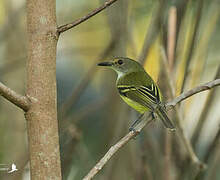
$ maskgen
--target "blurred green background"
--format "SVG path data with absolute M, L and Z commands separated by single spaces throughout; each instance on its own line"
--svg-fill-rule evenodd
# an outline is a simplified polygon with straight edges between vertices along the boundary
M 130 125 L 137 117 L 137 113 L 126 105 L 120 98 L 115 86 L 116 73 L 96 66 L 97 62 L 113 58 L 115 56 L 126 56 L 140 61 L 154 80 L 158 82 L 166 101 L 171 100 L 164 74 L 165 67 L 161 62 L 161 48 L 167 52 L 169 41 L 167 34 L 170 30 L 168 24 L 172 8 L 176 9 L 176 39 L 173 35 L 175 44 L 173 60 L 173 64 L 170 70 L 172 75 L 176 96 L 182 92 L 219 77 L 220 53 L 220 0 L 214 0 L 144 0 L 140 1 L 124 0 L 118 0 L 116 3 L 99 14 L 73 29 L 62 34 L 58 42 L 57 57 L 57 80 L 59 129 L 63 179 L 82 179 L 111 146 L 127 133 Z M 215 89 L 198 94 L 181 103 L 178 107 L 181 113 L 181 120 L 185 133 L 190 140 L 200 160 L 207 163 L 207 170 L 198 173 L 190 162 L 185 147 L 177 135 L 173 134 L 168 137 L 166 131 L 158 120 L 143 130 L 141 134 L 118 152 L 94 179 L 101 180 L 140 180 L 145 179 L 149 180 L 200 179 L 220 179 L 220 134 L 219 130 L 220 114 L 220 88 Z M 0 81 L 20 93 L 25 94 L 26 74 L 26 49 L 27 45 L 25 0 L 0 0 Z M 0 171 L 0 179 L 29 179 L 29 171 L 26 126 L 23 112 L 1 97 L 0 106 L 0 164 L 8 164 L 15 163 L 19 171 L 11 175 Z M 71 22 L 103 4 L 104 0 L 97 1 L 75 0 L 59 0 L 57 4 L 57 24 L 61 25 Z M 169 116 L 175 118 L 171 109 Z

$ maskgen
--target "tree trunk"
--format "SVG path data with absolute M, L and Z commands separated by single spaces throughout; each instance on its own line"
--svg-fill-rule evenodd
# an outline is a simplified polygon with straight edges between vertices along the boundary
M 28 138 L 30 158 L 31 179 L 34 180 L 52 179 L 54 180 L 61 179 L 61 169 L 60 162 L 59 141 L 58 132 L 57 109 L 56 77 L 56 46 L 58 37 L 56 31 L 56 15 L 55 11 L 56 9 L 55 0 L 27 0 L 27 20 L 28 42 L 27 80 L 27 96 L 30 98 L 31 104 L 30 110 L 26 114 L 28 133 Z

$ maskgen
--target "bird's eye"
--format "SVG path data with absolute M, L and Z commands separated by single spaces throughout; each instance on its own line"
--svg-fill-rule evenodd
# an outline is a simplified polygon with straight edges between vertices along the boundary
M 121 65 L 123 64 L 123 60 L 119 59 L 121 60 L 118 60 L 118 64 Z

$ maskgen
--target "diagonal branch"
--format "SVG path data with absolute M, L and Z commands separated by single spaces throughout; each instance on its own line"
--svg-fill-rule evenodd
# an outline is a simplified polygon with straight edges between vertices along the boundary
M 219 86 L 220 84 L 220 79 L 216 79 L 216 80 L 211 81 L 207 83 L 205 83 L 188 91 L 186 92 L 184 92 L 180 95 L 174 99 L 174 100 L 167 103 L 166 106 L 177 106 L 175 105 L 182 101 L 194 95 L 195 94 L 199 93 L 203 91 L 208 90 L 216 86 Z
M 150 120 L 146 121 L 141 121 L 135 129 L 136 129 L 135 131 L 131 131 L 121 139 L 114 145 L 112 146 L 104 156 L 90 171 L 83 179 L 84 180 L 89 180 L 93 178 L 104 166 L 111 158 L 115 153 L 125 145 L 133 138 L 138 135 L 143 128 L 147 125 L 151 123 L 153 121 L 152 117 Z M 149 113 L 146 119 L 148 119 L 151 115 L 151 113 Z
M 141 130 L 153 120 L 151 119 L 147 121 L 142 121 L 138 126 L 136 130 L 137 131 L 132 131 L 130 132 L 126 135 L 114 145 L 112 146 L 104 156 L 90 171 L 84 178 L 83 180 L 89 180 L 93 178 L 104 166 L 111 158 L 115 153 L 125 145 L 133 138 L 137 135 L 138 135 Z M 204 84 L 182 94 L 166 104 L 166 106 L 174 106 L 176 105 L 187 98 L 188 98 L 193 95 L 199 93 L 203 91 L 208 90 L 215 87 L 220 85 L 220 79 L 218 79 Z
M 28 111 L 30 104 L 30 103 L 27 97 L 25 96 L 23 96 L 17 93 L 3 84 L 3 83 L 0 82 L 0 95 L 2 96 L 9 101 L 22 109 L 26 112 L 27 111 Z
M 101 160 L 91 169 L 87 176 L 82 179 L 85 180 L 89 180 L 93 178 L 104 166 L 117 151 L 129 142 L 129 140 L 130 140 L 136 136 L 136 133 L 134 131 L 130 131 L 127 135 L 122 138 L 119 142 L 112 146 Z
M 99 13 L 105 9 L 110 6 L 118 0 L 109 0 L 107 1 L 102 5 L 89 13 L 86 15 L 76 20 L 71 23 L 66 24 L 58 27 L 57 30 L 58 34 L 62 33 L 78 25 L 87 20 L 95 15 Z

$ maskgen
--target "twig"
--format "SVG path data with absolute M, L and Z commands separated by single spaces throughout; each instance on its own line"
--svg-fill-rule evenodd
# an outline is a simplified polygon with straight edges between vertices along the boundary
M 209 107 L 212 105 L 213 99 L 214 98 L 216 93 L 216 89 L 211 90 L 213 91 L 209 91 L 209 93 L 207 97 L 202 110 L 197 124 L 193 133 L 191 137 L 191 141 L 193 146 L 195 147 L 196 146 L 196 142 L 197 142 L 200 136 L 201 130 L 203 127 L 209 113 L 210 109 Z M 214 79 L 216 79 L 220 78 L 220 65 L 219 65 L 215 76 Z
M 216 80 L 211 81 L 207 83 L 205 83 L 188 91 L 183 93 L 176 98 L 172 101 L 167 103 L 166 106 L 174 106 L 172 107 L 177 106 L 175 105 L 186 99 L 194 95 L 195 94 L 200 93 L 200 92 L 208 90 L 216 86 L 219 86 L 220 84 L 220 79 L 216 79 Z
M 146 122 L 145 120 L 142 124 L 140 122 L 140 124 L 137 128 L 135 132 L 133 131 L 130 132 L 120 140 L 114 145 L 110 148 L 103 158 L 93 167 L 87 175 L 88 176 L 85 176 L 83 180 L 89 180 L 93 178 L 104 166 L 111 158 L 117 151 L 125 145 L 141 131 L 145 126 L 151 122 L 152 122 L 152 119 Z M 178 103 L 182 101 L 187 98 L 191 96 L 187 96 L 186 98 L 183 98 L 177 101 L 176 99 L 180 98 L 178 97 L 174 99 L 170 102 L 166 103 L 169 104 L 174 104 L 174 106 Z M 194 90 L 192 95 L 193 95 L 200 92 L 202 92 L 198 90 L 201 88 L 198 87 L 193 89 L 198 89 L 197 92 L 195 91 Z M 216 86 L 218 85 L 216 85 L 214 86 L 210 86 L 210 87 L 203 90 L 208 90 Z M 184 93 L 179 96 L 181 96 L 186 93 Z M 195 156 L 196 157 L 195 159 L 197 160 L 197 157 Z M 220 84 L 220 83 L 218 84 L 219 86 Z M 173 103 L 176 102 L 178 102 L 177 103 Z M 208 84 L 207 82 L 206 84 Z M 191 89 L 190 91 L 192 91 Z
M 25 96 L 23 96 L 17 93 L 3 84 L 3 83 L 0 82 L 0 95 L 2 96 L 12 103 L 24 110 L 25 112 L 28 111 L 30 104 L 30 103 L 27 97 Z
M 136 133 L 134 131 L 130 131 L 127 135 L 120 140 L 120 141 L 110 148 L 103 158 L 94 166 L 88 174 L 83 180 L 89 180 L 93 178 L 103 167 L 114 154 L 122 147 L 126 144 L 127 144 L 129 140 L 136 136 Z
M 68 30 L 78 25 L 92 17 L 105 9 L 117 1 L 118 0 L 109 0 L 107 1 L 101 6 L 92 11 L 86 15 L 80 18 L 75 21 L 74 21 L 71 23 L 66 24 L 58 27 L 57 30 L 58 34 L 59 34 Z

